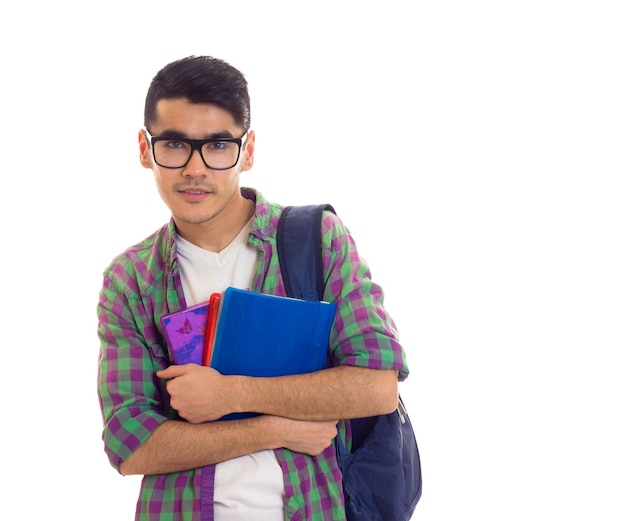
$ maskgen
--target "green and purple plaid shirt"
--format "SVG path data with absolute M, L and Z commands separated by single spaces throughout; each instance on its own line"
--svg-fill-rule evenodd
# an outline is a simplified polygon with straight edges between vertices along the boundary
M 158 319 L 163 315 L 186 307 L 177 262 L 174 225 L 172 220 L 155 233 L 115 258 L 105 271 L 98 307 L 100 350 L 98 392 L 104 422 L 103 437 L 106 453 L 115 469 L 140 446 L 160 424 L 171 419 L 180 419 L 170 405 L 165 383 L 154 374 L 173 363 Z M 344 224 L 333 213 L 325 212 L 322 223 L 323 261 L 326 279 L 323 299 L 337 304 L 337 313 L 330 340 L 331 363 L 382 369 L 397 369 L 401 381 L 407 377 L 408 371 L 403 350 L 398 341 L 394 323 L 383 307 L 382 289 L 371 281 L 369 269 L 359 256 L 353 240 Z M 320 456 L 314 457 L 284 449 L 275 450 L 285 481 L 285 519 L 319 521 L 344 520 L 343 491 L 334 446 L 330 445 Z M 215 466 L 208 466 L 192 470 L 160 475 L 148 475 L 143 478 L 136 514 L 136 520 L 213 520 L 213 482 Z M 257 202 L 249 242 L 260 251 L 251 290 L 270 294 L 285 295 L 276 249 L 276 227 L 282 207 L 268 202 L 260 193 L 248 188 L 241 188 L 244 196 Z

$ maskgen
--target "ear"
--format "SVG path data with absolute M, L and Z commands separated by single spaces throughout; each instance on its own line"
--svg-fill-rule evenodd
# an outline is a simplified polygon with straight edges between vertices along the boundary
M 152 159 L 150 151 L 150 146 L 148 142 L 147 137 L 143 129 L 139 131 L 138 137 L 139 149 L 139 154 L 140 162 L 143 167 L 151 169 L 153 165 L 152 164 Z
M 244 146 L 245 150 L 243 151 L 244 157 L 242 171 L 250 170 L 252 168 L 254 161 L 255 139 L 255 134 L 254 130 L 250 130 Z

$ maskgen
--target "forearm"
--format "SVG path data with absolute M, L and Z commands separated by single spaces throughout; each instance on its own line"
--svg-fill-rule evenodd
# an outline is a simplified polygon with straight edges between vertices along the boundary
M 261 450 L 275 448 L 280 445 L 275 426 L 272 426 L 271 418 L 257 417 L 243 420 L 220 421 L 197 424 L 171 420 L 161 424 L 139 448 L 126 460 L 121 465 L 120 470 L 123 475 L 138 474 L 159 474 L 186 470 L 216 463 Z
M 346 419 L 385 414 L 393 411 L 397 405 L 397 372 L 393 370 L 378 370 L 347 366 L 341 366 L 309 374 L 288 376 L 273 378 L 257 378 L 239 377 L 236 386 L 237 391 L 234 396 L 238 411 L 254 411 L 297 419 L 318 421 L 336 419 Z

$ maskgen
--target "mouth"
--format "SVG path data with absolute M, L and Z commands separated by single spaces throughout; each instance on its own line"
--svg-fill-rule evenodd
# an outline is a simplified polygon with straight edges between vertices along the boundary
M 181 193 L 196 194 L 203 194 L 210 193 L 206 190 L 194 189 L 189 188 L 191 189 L 187 189 L 179 190 Z
M 202 200 L 207 197 L 212 193 L 205 189 L 199 188 L 189 187 L 187 188 L 179 189 L 178 193 L 182 195 L 182 197 L 191 202 L 196 202 Z

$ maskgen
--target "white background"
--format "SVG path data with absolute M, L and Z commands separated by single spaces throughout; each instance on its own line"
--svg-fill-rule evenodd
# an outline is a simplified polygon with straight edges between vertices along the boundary
M 377 281 L 383 285 L 413 372 L 401 389 L 410 412 L 422 454 L 424 492 L 414 518 L 425 521 L 480 520 L 625 520 L 626 512 L 624 398 L 625 224 L 626 16 L 622 1 L 329 1 L 109 2 L 13 2 L 4 7 L 0 28 L 2 125 L 0 142 L 3 300 L 3 472 L 2 509 L 14 510 L 19 519 L 132 519 L 140 478 L 118 476 L 104 456 L 96 391 L 97 342 L 95 308 L 103 269 L 113 256 L 159 227 L 169 218 L 149 172 L 139 166 L 135 135 L 142 124 L 144 96 L 153 75 L 166 63 L 190 54 L 214 54 L 241 69 L 249 80 L 257 145 L 256 165 L 241 180 L 281 204 L 330 202 L 351 229 Z

